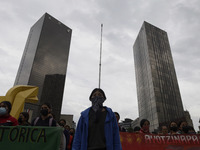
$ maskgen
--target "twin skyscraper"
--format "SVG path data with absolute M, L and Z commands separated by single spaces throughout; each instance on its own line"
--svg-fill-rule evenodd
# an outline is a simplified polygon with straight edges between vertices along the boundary
M 25 109 L 32 115 L 32 119 L 39 115 L 40 105 L 45 102 L 49 102 L 53 107 L 53 113 L 58 120 L 60 117 L 62 102 L 66 75 L 70 46 L 72 30 L 59 21 L 53 17 L 46 13 L 31 27 L 29 34 L 21 61 L 16 78 L 14 85 L 33 85 L 39 87 L 39 91 L 38 96 L 39 101 L 38 104 L 34 104 L 28 103 L 25 104 Z
M 146 22 L 144 22 L 133 47 L 135 67 L 137 91 L 139 110 L 139 119 L 147 118 L 151 123 L 151 130 L 156 129 L 161 125 L 170 121 L 184 119 L 184 112 L 176 75 L 168 38 L 166 32 Z M 72 30 L 50 15 L 45 13 L 31 28 L 15 81 L 15 85 L 31 85 L 40 87 L 38 96 L 39 100 L 38 104 L 33 104 L 27 103 L 24 108 L 29 111 L 33 118 L 39 115 L 39 111 L 40 105 L 44 102 L 50 102 L 53 106 L 53 113 L 58 120 L 60 116 L 66 75 L 68 60 Z
M 178 122 L 182 120 L 185 120 L 183 107 L 180 93 L 177 79 L 174 65 L 173 61 L 170 47 L 168 37 L 166 32 L 146 22 L 144 22 L 141 28 L 133 47 L 134 54 L 135 70 L 136 76 L 137 94 L 139 109 L 139 119 L 148 119 L 151 124 L 150 126 L 151 130 L 158 129 L 158 127 L 164 125 L 168 125 L 172 121 Z

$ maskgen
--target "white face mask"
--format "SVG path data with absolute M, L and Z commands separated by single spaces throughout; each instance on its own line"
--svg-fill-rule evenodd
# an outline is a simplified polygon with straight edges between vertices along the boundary
M 0 115 L 5 115 L 6 113 L 6 108 L 4 107 L 0 107 Z

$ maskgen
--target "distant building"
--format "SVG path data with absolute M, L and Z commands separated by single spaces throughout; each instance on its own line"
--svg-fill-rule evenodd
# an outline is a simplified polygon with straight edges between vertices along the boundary
M 131 124 L 133 120 L 128 118 L 124 118 L 126 119 L 118 124 L 123 128 L 127 130 L 128 128 L 132 128 Z
M 133 129 L 137 126 L 141 127 L 140 126 L 140 122 L 139 117 L 137 118 L 131 122 L 131 126 Z
M 150 130 L 152 131 L 157 128 L 163 124 L 166 124 L 173 120 L 177 120 L 184 119 L 184 112 L 180 93 L 177 79 L 174 65 L 170 47 L 168 38 L 166 32 L 146 22 L 144 22 L 141 28 L 133 47 L 134 55 L 135 69 L 136 77 L 137 93 L 139 109 L 139 116 L 140 120 L 143 119 L 148 119 L 150 122 Z
M 62 103 L 64 88 L 63 89 L 65 82 L 65 75 L 58 74 L 54 74 L 50 75 L 46 74 L 45 77 L 43 85 L 43 89 L 41 95 L 40 104 L 44 103 L 45 102 L 50 102 L 52 106 L 53 110 L 53 114 L 54 114 L 56 120 L 59 120 L 60 115 L 61 111 Z
M 38 94 L 39 102 L 36 104 L 25 103 L 25 109 L 30 112 L 33 116 L 31 117 L 35 117 L 39 115 L 39 109 L 40 105 L 44 102 L 50 102 L 53 106 L 53 113 L 58 121 L 60 117 L 65 80 L 67 68 L 70 45 L 71 39 L 72 30 L 59 21 L 53 17 L 46 13 L 31 27 L 25 48 L 18 71 L 15 81 L 14 85 L 33 85 L 39 87 L 39 92 Z
M 72 128 L 76 128 L 76 124 L 73 120 L 73 115 L 61 114 L 60 119 L 64 119 L 66 121 L 66 125 L 69 125 L 71 129 Z

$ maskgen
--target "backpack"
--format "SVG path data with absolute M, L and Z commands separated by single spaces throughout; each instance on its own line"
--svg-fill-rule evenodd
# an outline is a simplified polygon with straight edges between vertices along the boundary
M 52 126 L 53 117 L 52 119 L 52 116 L 49 120 L 49 126 Z M 34 126 L 35 126 L 39 119 L 39 117 L 37 117 L 34 122 Z

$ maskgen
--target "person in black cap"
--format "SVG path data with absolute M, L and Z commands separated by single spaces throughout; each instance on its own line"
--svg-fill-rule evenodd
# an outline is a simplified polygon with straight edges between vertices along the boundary
M 92 104 L 93 105 L 81 113 L 81 116 L 78 123 L 73 143 L 72 150 L 120 150 L 122 149 L 120 141 L 119 132 L 117 121 L 115 115 L 111 109 L 102 105 L 106 99 L 106 98 L 105 94 L 103 90 L 99 88 L 95 88 L 92 92 L 89 98 Z
M 16 119 L 10 115 L 10 110 L 11 112 L 12 107 L 11 103 L 8 101 L 2 101 L 0 104 L 0 126 L 14 126 L 18 125 L 18 123 L 17 119 Z

